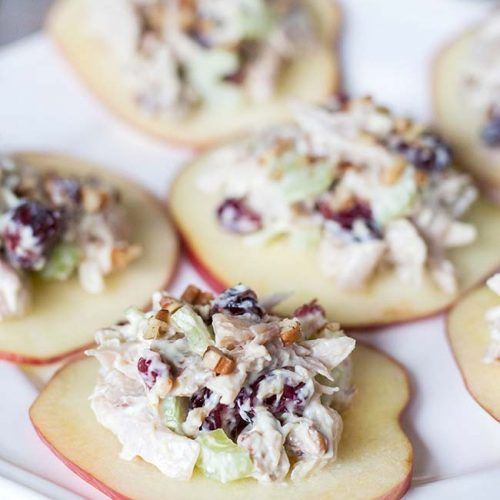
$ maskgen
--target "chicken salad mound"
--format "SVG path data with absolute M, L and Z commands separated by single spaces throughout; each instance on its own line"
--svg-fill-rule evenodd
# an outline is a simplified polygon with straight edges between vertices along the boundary
M 466 103 L 472 107 L 481 117 L 480 139 L 483 145 L 489 148 L 500 148 L 500 11 L 491 15 L 487 22 L 474 33 L 471 47 L 464 61 L 461 78 L 462 84 L 462 94 Z
M 498 306 L 488 310 L 485 318 L 490 331 L 490 341 L 484 356 L 483 361 L 486 363 L 491 363 L 500 362 L 500 306 Z M 496 294 L 500 296 L 500 274 L 496 274 L 489 279 L 488 278 L 487 284 L 488 288 Z
M 477 190 L 468 176 L 454 170 L 451 149 L 435 133 L 418 123 L 394 115 L 368 97 L 357 99 L 338 97 L 325 106 L 295 105 L 293 123 L 277 126 L 246 140 L 220 148 L 206 156 L 203 169 L 196 181 L 196 188 L 219 199 L 214 215 L 220 228 L 240 237 L 248 245 L 266 245 L 286 236 L 296 249 L 316 248 L 321 272 L 332 279 L 340 289 L 362 290 L 379 271 L 394 270 L 403 282 L 418 287 L 427 272 L 438 287 L 446 293 L 453 294 L 457 289 L 457 278 L 453 264 L 447 257 L 448 249 L 468 245 L 476 239 L 476 227 L 461 220 L 477 197 Z
M 290 63 L 305 52 L 317 46 L 316 24 L 305 2 L 300 0 L 87 0 L 90 17 L 90 32 L 105 43 L 117 59 L 122 76 L 140 108 L 147 114 L 177 118 L 189 117 L 192 112 L 204 108 L 232 110 L 243 104 L 265 102 L 274 97 Z
M 101 293 L 105 288 L 105 277 L 127 266 L 141 254 L 141 247 L 130 242 L 131 228 L 118 191 L 96 177 L 82 177 L 59 174 L 55 171 L 40 171 L 24 162 L 5 156 L 0 158 L 0 321 L 28 314 L 32 295 L 31 284 L 33 280 L 46 281 L 66 281 L 77 274 L 81 287 L 89 293 Z
M 356 341 L 344 335 L 338 324 L 326 321 L 323 309 L 314 301 L 297 309 L 291 318 L 282 318 L 272 314 L 271 308 L 277 301 L 275 297 L 260 301 L 251 289 L 239 283 L 215 296 L 190 285 L 178 301 L 164 292 L 154 294 L 152 309 L 146 313 L 130 308 L 123 324 L 101 330 L 96 334 L 97 348 L 87 352 L 101 364 L 98 380 L 90 399 L 97 420 L 114 433 L 122 445 L 121 458 L 127 460 L 139 457 L 155 466 L 166 476 L 181 480 L 190 480 L 195 469 L 212 479 L 224 482 L 253 477 L 260 482 L 280 482 L 289 477 L 293 480 L 302 479 L 335 460 L 343 426 L 340 412 L 349 406 L 354 393 L 351 381 L 352 363 L 351 355 Z

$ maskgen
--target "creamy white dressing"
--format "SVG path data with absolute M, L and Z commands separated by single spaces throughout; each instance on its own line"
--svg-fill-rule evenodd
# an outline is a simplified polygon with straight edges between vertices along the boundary
M 460 219 L 477 198 L 477 191 L 470 178 L 451 169 L 451 155 L 447 146 L 435 135 L 420 125 L 395 116 L 369 99 L 365 98 L 346 102 L 334 101 L 330 107 L 296 106 L 293 125 L 278 126 L 243 142 L 223 147 L 211 154 L 196 181 L 196 189 L 216 195 L 220 201 L 217 217 L 220 227 L 240 234 L 247 244 L 271 244 L 275 238 L 286 235 L 295 247 L 317 247 L 321 271 L 341 288 L 354 290 L 363 288 L 378 271 L 388 266 L 394 268 L 402 282 L 418 286 L 428 269 L 437 286 L 447 293 L 454 293 L 457 288 L 455 270 L 446 257 L 446 249 L 468 245 L 476 239 L 476 228 Z M 351 209 L 361 214 L 348 215 Z
M 351 383 L 350 356 L 356 341 L 345 336 L 336 324 L 327 322 L 319 306 L 310 304 L 295 320 L 281 319 L 263 310 L 250 290 L 241 284 L 204 304 L 191 303 L 187 309 L 164 293 L 154 295 L 152 310 L 144 314 L 134 309 L 127 311 L 127 323 L 99 331 L 96 335 L 97 348 L 87 352 L 100 362 L 99 376 L 90 402 L 98 421 L 114 433 L 122 446 L 121 459 L 129 460 L 139 457 L 156 466 L 163 474 L 176 479 L 189 479 L 195 467 L 200 465 L 200 437 L 216 428 L 222 429 L 252 462 L 251 476 L 262 482 L 281 481 L 289 477 L 298 480 L 334 461 L 342 430 L 342 419 L 335 409 L 348 407 L 354 391 Z M 166 321 L 162 333 L 152 338 L 148 332 L 159 317 L 165 317 L 165 304 L 175 304 L 173 315 L 182 310 L 203 318 L 213 340 L 204 353 L 192 350 L 192 331 L 183 331 Z M 175 432 L 166 423 L 164 406 L 166 401 L 182 404 L 185 411 L 175 426 Z M 235 363 L 226 372 L 207 366 L 207 351 L 216 348 L 219 357 Z M 234 465 L 231 456 L 223 454 L 218 465 L 207 464 L 205 470 L 212 476 L 225 462 L 227 470 L 218 480 L 234 476 L 230 470 Z M 283 341 L 286 329 L 294 327 L 299 332 L 294 341 Z

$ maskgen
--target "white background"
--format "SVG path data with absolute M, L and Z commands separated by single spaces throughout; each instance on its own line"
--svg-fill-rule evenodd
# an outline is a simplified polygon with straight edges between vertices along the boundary
M 48 39 L 39 35 L 0 50 L 0 149 L 38 149 L 69 153 L 119 169 L 151 188 L 159 196 L 165 196 L 169 182 L 188 154 L 168 147 L 128 128 L 103 110 L 75 78 Z M 413 499 L 499 499 L 500 483 L 500 426 L 473 401 L 465 389 L 446 342 L 442 316 L 358 336 L 390 353 L 408 367 L 412 382 L 413 398 L 403 423 L 415 447 L 414 487 L 406 498 Z M 430 93 L 432 61 L 439 48 L 462 29 L 485 17 L 494 2 L 465 0 L 345 0 L 342 51 L 346 88 L 354 95 L 368 93 L 400 112 L 429 120 L 432 116 Z M 102 498 L 98 492 L 79 479 L 57 460 L 36 437 L 28 420 L 27 411 L 36 394 L 36 389 L 20 370 L 4 361 L 0 364 L 0 498 L 40 498 L 35 491 L 56 498 L 73 498 L 68 491 L 91 498 Z M 187 263 L 183 261 L 182 270 L 172 288 L 173 292 L 179 291 L 189 282 L 203 283 Z M 51 483 L 38 480 L 37 475 L 49 479 Z M 25 474 L 20 468 L 38 475 Z M 68 489 L 58 489 L 53 483 Z M 30 487 L 25 489 L 15 483 Z

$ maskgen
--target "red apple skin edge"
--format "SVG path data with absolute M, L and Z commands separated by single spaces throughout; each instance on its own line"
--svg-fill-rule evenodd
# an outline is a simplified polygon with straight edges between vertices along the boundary
M 191 264 L 206 283 L 216 292 L 220 293 L 230 285 L 225 285 L 222 280 L 216 277 L 201 260 L 191 248 L 186 238 L 181 234 L 184 250 Z M 453 302 L 444 308 L 432 311 L 428 313 L 403 320 L 399 320 L 392 322 L 384 322 L 365 325 L 354 325 L 344 324 L 345 329 L 352 331 L 362 331 L 368 333 L 372 332 L 381 327 L 391 327 L 405 324 L 411 322 L 431 318 L 441 313 L 446 311 L 455 305 L 463 296 L 468 290 L 464 290 L 463 293 L 458 295 Z M 494 269 L 478 282 L 482 283 L 494 272 Z
M 492 410 L 477 400 L 470 387 L 467 379 L 459 363 L 456 355 L 451 345 L 450 331 L 450 327 L 449 322 L 447 317 L 446 324 L 446 335 L 447 339 L 448 347 L 457 367 L 465 387 L 468 393 L 481 408 L 496 421 L 500 423 L 500 415 L 496 415 Z
M 18 364 L 22 364 L 40 366 L 55 363 L 76 355 L 92 347 L 95 343 L 91 342 L 85 345 L 49 358 L 39 358 L 21 355 L 10 352 L 4 352 L 0 351 L 0 360 L 9 361 Z M 161 207 L 165 218 L 172 228 L 173 235 L 177 240 L 177 244 L 175 250 L 175 257 L 170 276 L 166 279 L 162 289 L 167 290 L 169 286 L 177 276 L 179 271 L 180 255 L 179 235 L 175 225 L 169 215 L 167 207 L 150 192 L 146 193 Z M 143 308 L 146 312 L 151 306 L 151 300 Z M 139 188 L 146 191 L 143 187 Z
M 66 458 L 65 456 L 52 446 L 35 424 L 31 415 L 31 408 L 28 416 L 37 434 L 43 443 L 50 449 L 52 453 L 68 467 L 73 472 L 79 477 L 110 498 L 114 500 L 133 500 L 113 490 L 80 467 Z M 384 495 L 375 498 L 372 500 L 398 500 L 402 498 L 409 489 L 411 485 L 413 473 L 413 449 L 411 446 L 411 454 L 409 458 L 410 466 L 408 474 L 402 482 L 396 485 Z M 411 399 L 412 393 L 410 379 L 408 372 L 404 366 L 391 356 L 384 352 L 382 354 L 399 367 L 405 375 L 406 384 L 408 388 L 408 397 L 397 418 L 400 429 L 403 429 L 402 420 Z M 366 347 L 380 353 L 381 351 L 366 344 L 362 344 Z M 58 371 L 62 370 L 65 367 L 61 367 Z

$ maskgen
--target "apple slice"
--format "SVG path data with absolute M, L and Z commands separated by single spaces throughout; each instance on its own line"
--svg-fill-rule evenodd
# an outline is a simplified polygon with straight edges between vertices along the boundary
M 96 421 L 88 400 L 96 381 L 98 365 L 94 359 L 85 359 L 67 365 L 51 381 L 34 403 L 30 410 L 31 420 L 42 440 L 77 474 L 112 498 L 164 498 L 167 493 L 169 499 L 202 498 L 209 495 L 211 499 L 268 498 L 282 498 L 286 492 L 281 484 L 261 485 L 252 479 L 224 485 L 197 473 L 189 482 L 178 482 L 163 475 L 156 467 L 141 460 L 126 461 L 119 458 L 120 444 L 113 434 Z M 357 391 L 351 408 L 343 414 L 344 429 L 337 461 L 310 479 L 293 484 L 293 498 L 335 498 L 339 500 L 353 498 L 401 498 L 410 485 L 412 465 L 412 446 L 400 427 L 399 418 L 409 399 L 409 384 L 405 370 L 385 355 L 369 347 L 359 345 L 354 352 L 354 381 Z
M 147 304 L 153 291 L 164 288 L 172 275 L 176 266 L 178 254 L 178 243 L 175 231 L 166 214 L 166 209 L 150 194 L 134 183 L 104 169 L 69 157 L 49 154 L 25 153 L 14 156 L 19 160 L 40 169 L 57 171 L 65 174 L 94 175 L 107 181 L 120 190 L 133 230 L 133 241 L 143 247 L 143 255 L 127 268 L 106 278 L 106 289 L 102 294 L 92 295 L 81 289 L 77 276 L 65 282 L 40 282 L 35 284 L 33 291 L 33 305 L 25 317 L 0 323 L 0 358 L 20 363 L 39 364 L 54 362 L 70 354 L 88 347 L 92 343 L 95 331 L 105 325 L 109 325 L 119 320 L 124 310 L 131 304 Z
M 500 148 L 489 148 L 483 145 L 480 139 L 480 133 L 482 125 L 482 117 L 467 105 L 461 91 L 462 84 L 461 79 L 464 66 L 467 62 L 476 31 L 470 30 L 444 48 L 439 54 L 435 62 L 434 73 L 434 103 L 438 126 L 444 138 L 453 146 L 457 162 L 477 178 L 482 188 L 497 200 L 500 198 Z
M 404 286 L 393 271 L 379 272 L 366 290 L 359 292 L 341 290 L 321 271 L 316 247 L 306 250 L 294 248 L 285 237 L 264 246 L 248 245 L 241 236 L 228 233 L 220 228 L 215 216 L 217 205 L 220 201 L 216 195 L 203 192 L 197 188 L 197 178 L 206 166 L 202 157 L 184 169 L 174 183 L 169 199 L 173 216 L 186 243 L 194 265 L 211 286 L 219 291 L 230 283 L 243 282 L 252 288 L 261 296 L 282 291 L 294 291 L 293 295 L 277 307 L 277 313 L 289 316 L 297 307 L 315 296 L 326 310 L 329 316 L 347 327 L 360 327 L 394 323 L 431 315 L 447 308 L 457 299 L 458 294 L 445 294 L 426 275 L 421 287 Z M 466 219 L 477 226 L 479 236 L 474 244 L 450 251 L 448 255 L 457 268 L 460 289 L 459 294 L 474 286 L 500 265 L 500 233 L 497 228 L 500 218 L 500 209 L 481 199 L 470 211 Z
M 148 115 L 138 106 L 132 94 L 124 83 L 117 62 L 103 43 L 87 33 L 89 23 L 88 6 L 86 0 L 58 0 L 49 14 L 47 25 L 49 31 L 68 59 L 88 86 L 110 109 L 133 125 L 170 142 L 195 148 L 203 148 L 253 128 L 281 120 L 289 115 L 289 99 L 294 98 L 309 102 L 321 102 L 328 96 L 338 90 L 339 82 L 338 59 L 334 51 L 340 23 L 340 9 L 334 0 L 306 0 L 317 21 L 322 42 L 320 47 L 316 48 L 292 63 L 282 81 L 278 95 L 272 102 L 248 105 L 234 113 L 221 114 L 219 107 L 202 111 L 183 121 Z
M 488 364 L 481 362 L 486 351 L 490 338 L 490 334 L 485 318 L 485 314 L 490 308 L 498 306 L 500 302 L 499 297 L 485 286 L 470 293 L 457 303 L 448 315 L 447 324 L 447 331 L 449 340 L 453 353 L 466 385 L 473 398 L 489 413 L 500 422 L 500 364 Z

